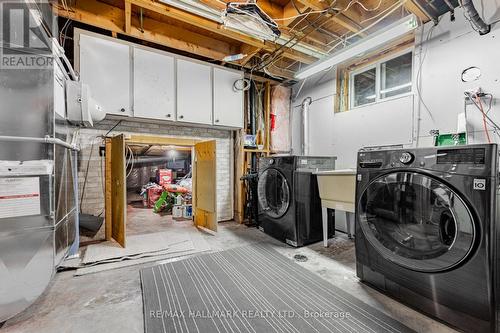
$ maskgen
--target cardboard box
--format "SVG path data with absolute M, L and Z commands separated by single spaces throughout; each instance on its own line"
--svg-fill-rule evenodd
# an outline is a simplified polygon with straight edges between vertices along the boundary
M 172 183 L 172 170 L 170 169 L 158 169 L 157 172 L 156 176 L 157 180 L 157 183 L 161 186 Z

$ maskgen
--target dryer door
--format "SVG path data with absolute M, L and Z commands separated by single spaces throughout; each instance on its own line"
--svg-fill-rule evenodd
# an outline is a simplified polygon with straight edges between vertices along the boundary
M 395 172 L 380 177 L 371 182 L 362 194 L 358 203 L 358 209 L 359 223 L 365 236 L 374 247 L 378 251 L 387 259 L 398 265 L 417 271 L 432 272 L 447 270 L 461 263 L 471 251 L 478 232 L 470 211 L 465 203 L 457 193 L 437 179 L 416 172 Z
M 291 198 L 290 187 L 286 178 L 279 170 L 273 168 L 269 168 L 260 175 L 259 176 L 257 192 L 258 190 L 258 199 L 261 210 L 270 217 L 275 218 L 280 218 L 287 212 Z

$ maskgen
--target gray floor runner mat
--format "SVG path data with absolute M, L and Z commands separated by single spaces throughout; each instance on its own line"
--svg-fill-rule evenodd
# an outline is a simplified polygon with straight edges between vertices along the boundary
M 415 332 L 409 328 L 331 284 L 280 254 L 267 245 L 255 244 L 248 246 L 194 257 L 141 270 L 141 276 L 143 295 L 145 329 L 146 333 L 168 332 L 198 332 L 205 333 L 218 332 L 251 332 L 255 333 L 268 332 L 319 332 Z

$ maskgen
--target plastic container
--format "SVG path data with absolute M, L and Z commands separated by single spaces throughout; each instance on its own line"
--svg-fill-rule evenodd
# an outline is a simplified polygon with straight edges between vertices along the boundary
M 183 217 L 187 219 L 193 218 L 192 217 L 192 205 L 184 205 L 183 208 Z
M 172 215 L 174 219 L 181 219 L 183 216 L 183 206 L 178 205 L 174 205 L 172 209 Z
M 180 195 L 180 194 L 176 196 L 176 203 L 174 204 L 178 205 L 182 205 L 183 198 L 182 195 Z

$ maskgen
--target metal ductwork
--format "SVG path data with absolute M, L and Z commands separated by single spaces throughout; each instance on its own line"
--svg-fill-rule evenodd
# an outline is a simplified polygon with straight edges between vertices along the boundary
M 306 97 L 301 104 L 302 122 L 303 127 L 302 128 L 302 148 L 301 155 L 304 156 L 308 156 L 309 154 L 309 109 L 310 105 L 312 102 L 312 98 L 310 97 Z
M 464 10 L 471 23 L 475 26 L 481 36 L 489 33 L 491 30 L 491 25 L 486 24 L 480 16 L 476 9 L 472 0 L 461 0 L 461 3 Z

